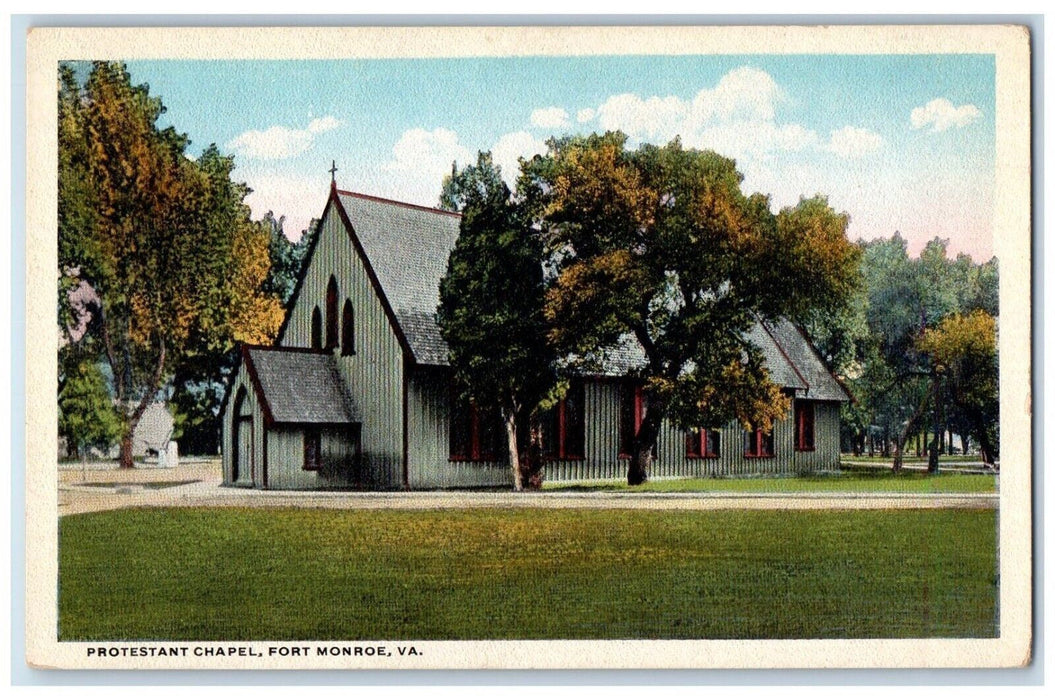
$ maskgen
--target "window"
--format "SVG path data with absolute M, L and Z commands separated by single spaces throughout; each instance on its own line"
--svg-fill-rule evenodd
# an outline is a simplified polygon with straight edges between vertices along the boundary
M 459 397 L 457 391 L 452 389 L 450 402 L 449 459 L 453 461 L 502 461 L 507 452 L 504 425 L 496 411 L 486 411 L 479 408 L 474 401 L 466 400 Z
M 686 447 L 687 457 L 692 458 L 715 458 L 719 456 L 720 442 L 720 434 L 718 430 L 703 429 L 687 432 L 686 441 Z
M 629 458 L 633 450 L 634 439 L 641 425 L 647 406 L 647 400 L 642 386 L 628 382 L 621 385 L 620 390 L 619 458 Z M 655 458 L 655 450 L 653 446 L 653 458 Z
M 346 300 L 343 308 L 341 329 L 342 337 L 342 341 L 341 345 L 342 351 L 342 355 L 346 356 L 355 354 L 355 346 L 354 337 L 355 333 L 354 322 L 354 311 L 350 300 Z
M 773 435 L 772 431 L 764 432 L 760 430 L 745 431 L 744 436 L 745 440 L 744 457 L 770 457 L 774 456 L 774 448 Z
M 305 428 L 304 433 L 304 460 L 303 469 L 307 471 L 316 471 L 320 468 L 322 459 L 321 450 L 321 431 L 317 428 Z
M 800 451 L 813 451 L 815 447 L 815 410 L 814 403 L 809 401 L 795 401 L 795 450 Z
M 332 275 L 327 286 L 326 299 L 326 349 L 330 350 L 336 347 L 338 342 L 337 313 L 337 305 L 338 291 L 336 278 Z
M 317 350 L 322 349 L 322 322 L 321 313 L 318 307 L 316 306 L 313 311 L 311 321 L 311 348 Z
M 584 418 L 584 388 L 582 382 L 574 382 L 564 397 L 542 417 L 543 443 L 543 454 L 546 459 L 566 459 L 579 460 L 584 459 L 585 429 Z

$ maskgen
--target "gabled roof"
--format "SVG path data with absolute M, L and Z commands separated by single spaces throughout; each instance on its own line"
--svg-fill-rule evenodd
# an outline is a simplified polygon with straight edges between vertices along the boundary
M 358 412 L 341 379 L 333 354 L 294 348 L 278 348 L 246 347 L 243 352 L 243 358 L 268 421 L 272 423 L 323 424 L 347 424 L 361 422 Z
M 825 365 L 813 345 L 803 331 L 790 321 L 784 319 L 776 323 L 766 325 L 767 329 L 807 385 L 805 397 L 819 400 L 850 401 L 851 396 Z
M 448 349 L 440 334 L 435 315 L 439 302 L 439 283 L 446 271 L 448 258 L 459 233 L 460 215 L 440 210 L 406 204 L 355 193 L 338 191 L 339 200 L 365 253 L 415 359 L 421 365 L 447 365 Z
M 331 193 L 331 203 L 335 199 L 362 251 L 398 335 L 415 362 L 421 365 L 448 366 L 448 348 L 440 333 L 435 317 L 439 302 L 439 283 L 446 271 L 448 259 L 458 237 L 461 216 L 456 213 L 335 189 Z M 847 401 L 850 397 L 821 361 L 809 341 L 793 323 L 784 321 L 770 326 L 758 322 L 747 336 L 761 351 L 773 381 L 783 387 L 794 389 L 818 400 Z M 634 339 L 627 337 L 600 360 L 600 375 L 620 376 L 645 365 L 644 351 Z
M 802 397 L 816 400 L 849 401 L 849 395 L 824 365 L 809 341 L 797 326 L 785 320 L 769 325 L 758 320 L 747 334 L 748 340 L 758 348 L 762 355 L 767 369 L 773 382 L 784 388 L 797 390 Z M 644 368 L 647 363 L 645 354 L 639 343 L 631 336 L 624 336 L 616 346 L 597 359 L 597 373 L 602 376 L 619 377 Z

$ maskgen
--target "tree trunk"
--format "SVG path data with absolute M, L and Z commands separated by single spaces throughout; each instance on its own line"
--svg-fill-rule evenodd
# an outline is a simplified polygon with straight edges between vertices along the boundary
M 983 462 L 987 465 L 995 468 L 995 452 L 992 444 L 984 430 L 978 436 L 980 448 L 980 455 Z
M 933 400 L 933 427 L 934 437 L 928 453 L 928 473 L 937 474 L 939 469 L 939 457 L 944 447 L 944 427 L 941 423 L 941 384 L 940 375 L 933 375 L 931 393 Z
M 133 450 L 133 441 L 132 434 L 135 428 L 135 423 L 130 423 L 126 433 L 121 439 L 119 465 L 121 469 L 130 469 L 134 468 Z
M 509 460 L 514 482 L 514 491 L 519 492 L 523 490 L 523 483 L 518 445 L 515 411 L 503 409 L 503 418 L 506 430 Z
M 895 438 L 894 445 L 894 457 L 892 470 L 896 474 L 902 470 L 903 464 L 903 449 L 908 437 L 915 429 L 917 423 L 924 414 L 928 402 L 928 398 L 933 392 L 933 384 L 931 391 L 924 395 L 920 403 L 904 426 L 899 432 Z M 935 435 L 935 444 L 937 439 Z
M 662 420 L 662 412 L 653 402 L 647 408 L 633 442 L 633 451 L 628 467 L 627 481 L 630 486 L 640 485 L 648 480 L 648 474 L 651 468 L 652 457 L 658 436 L 660 424 Z
M 158 362 L 150 384 L 134 411 L 128 418 L 121 441 L 120 454 L 120 468 L 125 469 L 134 468 L 133 453 L 133 437 L 134 431 L 140 419 L 156 395 L 159 388 L 166 358 L 166 343 L 161 339 Z
M 529 436 L 527 448 L 521 460 L 522 485 L 525 489 L 538 490 L 542 488 L 544 478 L 542 453 L 543 454 L 542 428 L 535 415 L 529 419 Z

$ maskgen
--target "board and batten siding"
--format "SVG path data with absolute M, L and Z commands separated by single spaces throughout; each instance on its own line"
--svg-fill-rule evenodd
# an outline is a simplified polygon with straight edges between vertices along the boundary
M 815 449 L 811 451 L 795 451 L 795 472 L 812 472 L 838 469 L 840 462 L 840 425 L 841 403 L 832 401 L 815 401 L 814 407 L 815 433 L 814 431 Z
M 323 428 L 320 435 L 322 467 L 317 471 L 303 469 L 304 459 L 304 427 L 299 425 L 276 425 L 268 431 L 269 489 L 291 490 L 336 488 L 357 486 L 356 474 L 351 467 L 354 457 L 354 444 L 344 428 Z
M 350 239 L 333 202 L 328 208 L 320 224 L 319 237 L 280 344 L 285 347 L 311 347 L 311 320 L 313 309 L 318 307 L 323 317 L 323 341 L 326 327 L 326 291 L 331 275 L 335 277 L 338 289 L 337 308 L 339 330 L 345 300 L 351 300 L 355 321 L 355 355 L 342 356 L 340 345 L 334 351 L 341 376 L 349 390 L 361 418 L 361 472 L 363 485 L 381 488 L 401 487 L 403 478 L 403 384 L 404 361 L 402 348 L 368 275 L 366 268 Z
M 794 413 L 790 409 L 787 416 L 773 426 L 774 457 L 749 457 L 744 455 L 744 432 L 738 422 L 732 421 L 720 430 L 720 445 L 717 457 L 687 457 L 686 434 L 666 419 L 662 423 L 649 476 L 653 478 L 675 477 L 748 476 L 768 474 L 788 474 L 838 468 L 839 455 L 839 403 L 815 403 L 815 451 L 799 452 L 794 449 Z M 618 458 L 619 429 L 620 383 L 615 380 L 585 383 L 585 459 L 551 461 L 546 464 L 545 479 L 549 481 L 569 481 L 603 479 L 620 479 L 626 476 L 628 460 Z
M 493 486 L 512 486 L 513 480 L 511 471 L 506 461 L 495 462 L 483 461 L 453 461 L 449 459 L 450 401 L 450 373 L 444 369 L 418 367 L 411 373 L 408 386 L 408 467 L 410 488 L 447 488 Z
M 764 474 L 786 474 L 838 468 L 839 404 L 817 402 L 815 413 L 815 451 L 795 452 L 793 410 L 774 426 L 774 457 L 745 457 L 744 452 L 744 432 L 734 420 L 722 429 L 719 456 L 715 458 L 689 458 L 686 453 L 686 433 L 663 421 L 650 474 L 652 478 L 675 477 L 745 476 Z M 409 386 L 409 467 L 411 488 L 438 488 L 511 485 L 512 478 L 506 462 L 450 461 L 449 456 L 449 375 L 443 370 L 418 368 L 411 375 Z M 545 481 L 563 481 L 621 479 L 626 477 L 627 459 L 618 458 L 619 430 L 620 382 L 586 381 L 584 388 L 585 459 L 579 460 L 552 460 L 545 464 Z
M 262 484 L 264 457 L 263 452 L 265 424 L 264 413 L 252 384 L 247 368 L 243 361 L 230 388 L 229 398 L 225 407 L 222 425 L 226 427 L 222 432 L 221 441 L 223 480 L 224 485 L 252 486 Z M 237 397 L 242 389 L 246 391 L 245 406 L 252 417 L 253 451 L 252 470 L 240 470 L 237 481 L 232 480 L 234 452 L 234 426 Z

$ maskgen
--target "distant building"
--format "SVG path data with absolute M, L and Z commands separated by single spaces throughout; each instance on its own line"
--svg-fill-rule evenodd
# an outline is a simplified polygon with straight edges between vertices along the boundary
M 281 489 L 364 488 L 435 488 L 511 485 L 501 421 L 461 401 L 452 390 L 447 348 L 435 320 L 439 284 L 459 231 L 459 214 L 338 190 L 334 184 L 275 347 L 246 347 L 221 409 L 224 482 L 228 484 Z M 837 467 L 839 458 L 839 408 L 849 397 L 796 325 L 786 321 L 771 325 L 757 323 L 750 338 L 764 353 L 771 378 L 794 398 L 792 413 L 769 433 L 746 432 L 735 423 L 689 434 L 664 423 L 650 474 L 658 477 L 805 472 Z M 616 350 L 600 373 L 579 378 L 546 420 L 547 481 L 624 477 L 629 442 L 642 417 L 642 391 L 626 375 L 644 357 L 639 347 L 630 341 Z
M 133 433 L 133 456 L 138 457 L 150 455 L 156 455 L 167 449 L 174 429 L 174 418 L 164 402 L 155 402 L 148 406 L 139 421 Z

